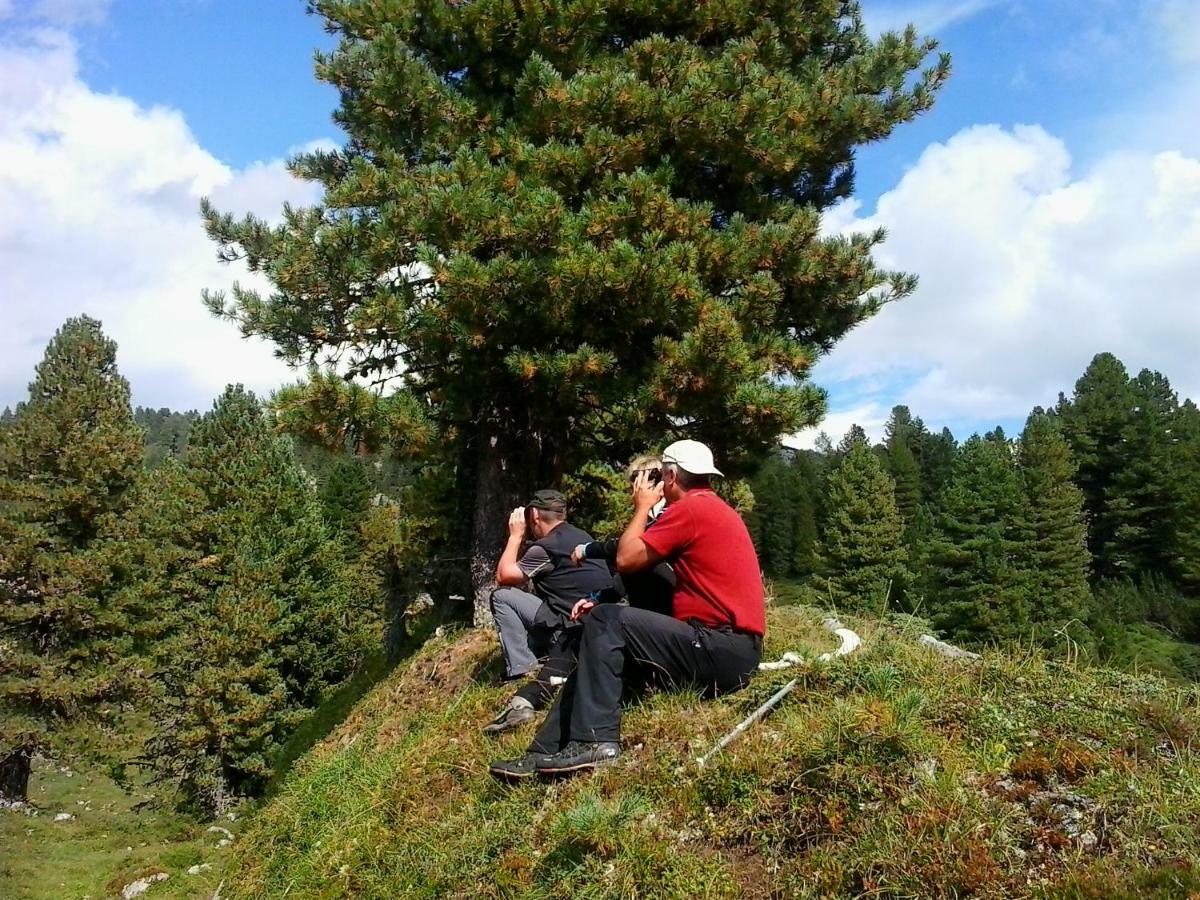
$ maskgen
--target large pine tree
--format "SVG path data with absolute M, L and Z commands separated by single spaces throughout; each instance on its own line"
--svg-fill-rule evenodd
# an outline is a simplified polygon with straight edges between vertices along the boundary
M 892 590 L 909 579 L 907 549 L 904 542 L 904 523 L 895 503 L 894 484 L 865 439 L 850 439 L 840 464 L 827 480 L 827 515 L 822 532 L 817 575 L 813 584 L 820 595 L 841 606 L 878 611 Z
M 116 368 L 116 344 L 104 336 L 99 322 L 86 316 L 68 320 L 51 340 L 15 418 L 0 430 L 0 794 L 23 797 L 27 786 L 30 756 L 37 750 L 63 751 L 75 724 L 104 721 L 134 685 L 131 664 L 131 624 L 113 586 L 112 563 L 102 534 L 127 511 L 130 488 L 139 474 L 143 453 L 142 430 L 134 423 L 127 383 Z
M 1090 593 L 1088 583 L 1090 560 L 1086 543 L 1086 528 L 1082 493 L 1074 482 L 1076 466 L 1056 419 L 1036 410 L 1028 419 L 1018 447 L 1019 468 L 1025 494 L 1024 515 L 1020 521 L 1022 546 L 1019 558 L 1028 585 L 1030 622 L 1036 637 L 1046 641 L 1079 636 L 1088 613 Z
M 198 807 L 214 812 L 235 795 L 253 795 L 266 783 L 273 756 L 298 720 L 319 701 L 323 690 L 351 674 L 367 653 L 381 645 L 380 597 L 359 592 L 348 578 L 342 544 L 330 537 L 316 491 L 296 461 L 289 440 L 272 433 L 255 398 L 240 388 L 229 388 L 192 430 L 182 466 L 169 461 L 156 471 L 158 501 L 142 531 L 161 534 L 172 561 L 160 566 L 163 594 L 173 599 L 166 637 L 157 645 L 155 678 L 161 686 L 162 712 L 156 717 L 148 753 L 161 773 L 176 778 Z
M 820 212 L 852 192 L 856 146 L 881 139 L 928 108 L 949 69 L 946 57 L 919 73 L 934 45 L 911 32 L 868 38 L 856 2 L 664 4 L 578 0 L 515 5 L 503 0 L 370 3 L 316 0 L 312 5 L 339 40 L 336 51 L 318 58 L 317 75 L 341 93 L 336 119 L 349 137 L 343 149 L 301 154 L 291 170 L 325 187 L 322 206 L 288 212 L 278 228 L 205 209 L 208 231 L 226 255 L 270 276 L 276 288 L 268 297 L 242 290 L 209 297 L 211 309 L 235 319 L 245 333 L 267 336 L 292 360 L 338 358 L 348 374 L 403 382 L 429 413 L 454 456 L 471 535 L 473 583 L 484 599 L 509 508 L 537 484 L 552 483 L 593 457 L 619 461 L 671 434 L 706 440 L 730 469 L 762 456 L 778 435 L 818 421 L 825 399 L 807 380 L 812 363 L 850 328 L 912 288 L 912 278 L 878 269 L 869 255 L 882 236 L 822 237 Z

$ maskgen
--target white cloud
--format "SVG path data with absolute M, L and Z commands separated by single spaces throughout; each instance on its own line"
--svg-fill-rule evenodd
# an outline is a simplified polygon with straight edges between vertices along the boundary
M 867 3 L 863 12 L 865 24 L 869 33 L 874 34 L 905 29 L 908 24 L 913 24 L 919 33 L 926 34 L 937 32 L 963 21 L 999 4 L 1004 0 L 914 0 L 907 0 L 907 2 Z
M 1200 64 L 1200 4 L 1193 0 L 1162 0 L 1158 13 L 1158 25 L 1163 36 L 1176 61 L 1185 64 Z
M 23 0 L 0 0 L 0 20 L 11 19 L 42 22 L 55 25 L 68 26 L 99 23 L 105 20 L 112 0 Z
M 829 413 L 819 426 L 806 429 L 784 438 L 782 443 L 786 446 L 801 449 L 813 449 L 817 440 L 822 433 L 826 434 L 836 446 L 853 425 L 861 426 L 872 441 L 877 442 L 882 440 L 886 421 L 891 410 L 878 402 L 869 402 Z
M 226 383 L 240 381 L 263 393 L 294 376 L 263 342 L 242 340 L 234 326 L 214 319 L 200 302 L 201 289 L 226 287 L 237 279 L 254 284 L 244 271 L 217 263 L 214 245 L 206 239 L 198 213 L 199 198 L 211 194 L 222 208 L 276 216 L 283 202 L 314 203 L 318 189 L 293 179 L 279 159 L 234 172 L 199 146 L 179 112 L 164 108 L 144 108 L 119 95 L 94 93 L 79 78 L 73 41 L 59 30 L 23 34 L 0 46 L 0 208 L 0 293 L 9 327 L 0 337 L 0 406 L 20 400 L 47 341 L 64 318 L 85 312 L 99 319 L 119 346 L 118 362 L 139 404 L 205 408 Z
M 1040 128 L 980 126 L 964 130 L 944 144 L 933 144 L 893 190 L 882 196 L 873 215 L 860 219 L 857 205 L 846 205 L 831 216 L 827 227 L 846 231 L 886 226 L 890 238 L 876 253 L 881 265 L 916 272 L 922 278 L 917 292 L 856 329 L 819 365 L 814 380 L 829 387 L 850 387 L 868 379 L 907 383 L 909 388 L 879 401 L 905 403 L 929 423 L 1020 419 L 1036 404 L 1052 404 L 1059 389 L 1068 391 L 1094 353 L 1111 350 L 1134 371 L 1145 366 L 1164 372 L 1182 393 L 1200 398 L 1200 315 L 1196 314 L 1195 290 L 1200 281 L 1200 160 L 1178 152 L 1111 152 L 1083 175 L 1074 175 L 1067 146 Z

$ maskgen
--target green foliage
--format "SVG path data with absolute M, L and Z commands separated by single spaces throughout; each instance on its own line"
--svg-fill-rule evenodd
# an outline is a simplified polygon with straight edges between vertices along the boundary
M 972 641 L 1017 639 L 1028 635 L 1031 617 L 1029 587 L 1020 559 L 1022 547 L 1021 525 L 1026 515 L 1025 496 L 1008 442 L 973 437 L 962 446 L 953 475 L 939 498 L 933 521 L 933 530 L 925 550 L 926 566 L 923 576 L 925 614 L 953 639 Z
M 1019 471 L 1024 490 L 1024 514 L 1018 525 L 1022 542 L 1019 559 L 1024 571 L 1029 593 L 1029 614 L 1034 636 L 1045 641 L 1082 636 L 1090 602 L 1088 575 L 1090 560 L 1087 550 L 1082 491 L 1074 484 L 1075 464 L 1055 418 L 1035 412 L 1028 420 L 1018 447 Z
M 1178 398 L 1166 378 L 1159 373 L 1143 370 L 1129 383 L 1134 404 L 1122 435 L 1122 447 L 1125 457 L 1114 477 L 1111 492 L 1107 499 L 1107 512 L 1115 527 L 1111 548 L 1111 564 L 1114 571 L 1143 574 L 1170 574 L 1175 525 L 1174 509 L 1180 473 L 1173 467 L 1174 427 L 1178 418 Z
M 567 499 L 570 520 L 598 540 L 619 537 L 629 521 L 631 513 L 630 486 L 623 469 L 593 461 L 582 466 L 578 471 L 564 475 L 560 487 Z
M 912 419 L 910 411 L 904 406 L 895 406 L 885 426 L 885 444 L 884 463 L 895 484 L 896 504 L 907 525 L 911 524 L 921 501 L 921 475 L 915 454 L 920 449 L 924 426 Z
M 1170 543 L 1170 564 L 1181 585 L 1194 596 L 1200 596 L 1200 409 L 1189 399 L 1180 406 L 1174 429 L 1176 439 L 1169 468 L 1177 477 L 1173 509 L 1175 520 Z
M 219 812 L 233 797 L 258 793 L 270 775 L 272 758 L 306 710 L 316 705 L 325 689 L 351 675 L 381 636 L 378 596 L 361 593 L 345 567 L 341 544 L 327 533 L 316 493 L 294 458 L 289 441 L 272 433 L 254 396 L 239 388 L 229 388 L 194 428 L 182 467 L 168 464 L 158 470 L 154 489 L 161 503 L 145 510 L 144 532 L 167 535 L 166 561 L 159 561 L 157 590 L 170 602 L 165 636 L 154 646 L 155 678 L 161 689 L 148 753 L 160 774 L 176 779 L 200 809 Z
M 1084 494 L 1089 524 L 1089 548 L 1093 557 L 1093 572 L 1098 577 L 1113 577 L 1123 574 L 1114 553 L 1113 545 L 1120 523 L 1119 511 L 1112 506 L 1116 479 L 1128 459 L 1127 450 L 1123 442 L 1127 435 L 1136 403 L 1125 366 L 1110 353 L 1100 353 L 1094 358 L 1077 383 L 1070 401 L 1060 394 L 1056 410 L 1078 465 L 1078 483 Z
M 820 595 L 841 607 L 856 609 L 879 609 L 892 589 L 908 579 L 908 552 L 903 539 L 904 524 L 896 505 L 893 483 L 864 439 L 850 443 L 843 459 L 827 481 L 828 515 L 823 527 L 818 574 L 813 584 Z
M 342 149 L 301 154 L 291 170 L 325 188 L 322 206 L 287 211 L 279 227 L 203 208 L 208 231 L 227 259 L 239 258 L 275 283 L 267 297 L 242 288 L 208 297 L 210 309 L 275 342 L 285 357 L 298 361 L 337 356 L 348 374 L 402 382 L 460 471 L 461 518 L 471 522 L 476 582 L 486 574 L 502 512 L 536 484 L 552 483 L 590 461 L 614 462 L 669 435 L 692 435 L 710 443 L 732 473 L 757 461 L 780 435 L 819 420 L 825 396 L 807 380 L 813 361 L 851 328 L 914 286 L 911 277 L 878 269 L 870 255 L 884 235 L 821 236 L 820 213 L 852 190 L 854 150 L 929 109 L 950 65 L 944 56 L 922 71 L 935 44 L 909 31 L 868 38 L 856 4 L 674 4 L 550 2 L 517 10 L 506 0 L 381 4 L 320 0 L 313 5 L 340 44 L 317 59 L 317 76 L 341 93 L 336 119 L 350 138 Z M 318 376 L 313 390 L 327 394 L 329 376 Z
M 922 496 L 926 498 L 935 498 L 944 487 L 952 474 L 958 449 L 957 442 L 947 427 L 938 434 L 924 432 L 920 435 L 919 448 L 919 462 Z
M 803 452 L 773 453 L 763 464 L 749 484 L 754 498 L 753 510 L 745 517 L 764 572 L 774 578 L 810 575 L 816 567 L 816 520 L 819 491 L 815 466 L 809 455 Z
M 0 892 L 6 900 L 73 900 L 86 897 L 119 897 L 122 887 L 153 872 L 169 872 L 170 878 L 154 887 L 149 896 L 160 900 L 211 897 L 224 877 L 226 851 L 213 848 L 220 835 L 205 831 L 209 825 L 174 809 L 173 795 L 137 776 L 130 784 L 117 784 L 100 769 L 89 767 L 70 769 L 41 760 L 34 768 L 30 791 L 39 812 L 36 816 L 7 811 L 0 816 Z M 245 809 L 235 822 L 224 818 L 219 824 L 237 836 L 245 825 Z M 196 875 L 184 875 L 189 867 L 200 864 L 209 866 Z M 72 814 L 71 821 L 54 821 L 58 811 Z
M 139 407 L 134 410 L 134 421 L 145 430 L 146 464 L 148 468 L 155 468 L 168 458 L 179 459 L 186 450 L 189 431 L 200 415 L 197 411 L 175 412 L 167 408 L 154 409 Z
M 139 475 L 143 452 L 142 433 L 132 418 L 127 381 L 116 371 L 116 344 L 103 336 L 100 323 L 85 316 L 67 320 L 51 340 L 16 418 L 0 429 L 0 715 L 0 763 L 10 753 L 78 751 L 76 724 L 110 722 L 120 704 L 138 685 L 131 652 L 136 646 L 136 625 L 115 583 L 113 535 L 129 508 L 130 490 Z
M 334 466 L 320 492 L 320 497 L 327 524 L 336 533 L 350 533 L 357 530 L 367 513 L 371 503 L 371 486 L 361 460 L 353 456 L 340 458 Z

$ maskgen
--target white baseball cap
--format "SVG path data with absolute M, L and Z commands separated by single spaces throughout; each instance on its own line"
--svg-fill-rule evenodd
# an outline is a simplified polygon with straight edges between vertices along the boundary
M 664 464 L 670 463 L 691 474 L 698 475 L 724 475 L 715 467 L 712 453 L 709 447 L 702 443 L 694 440 L 680 440 L 669 445 L 662 453 L 661 460 Z

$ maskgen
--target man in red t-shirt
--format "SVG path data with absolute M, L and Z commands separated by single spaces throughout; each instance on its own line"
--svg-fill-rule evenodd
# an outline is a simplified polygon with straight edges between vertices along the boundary
M 686 439 L 670 445 L 662 455 L 662 481 L 653 485 L 643 472 L 635 486 L 633 516 L 618 544 L 617 567 L 622 573 L 642 571 L 665 560 L 672 562 L 677 578 L 672 616 L 628 606 L 579 604 L 584 624 L 577 665 L 523 758 L 493 762 L 489 771 L 504 779 L 569 773 L 614 761 L 620 754 L 620 700 L 627 680 L 653 673 L 674 687 L 699 687 L 710 695 L 736 690 L 746 685 L 759 664 L 765 627 L 764 592 L 758 560 L 746 527 L 737 513 L 711 490 L 710 478 L 719 474 L 708 446 Z M 668 504 L 650 532 L 644 530 L 649 509 L 664 496 Z

